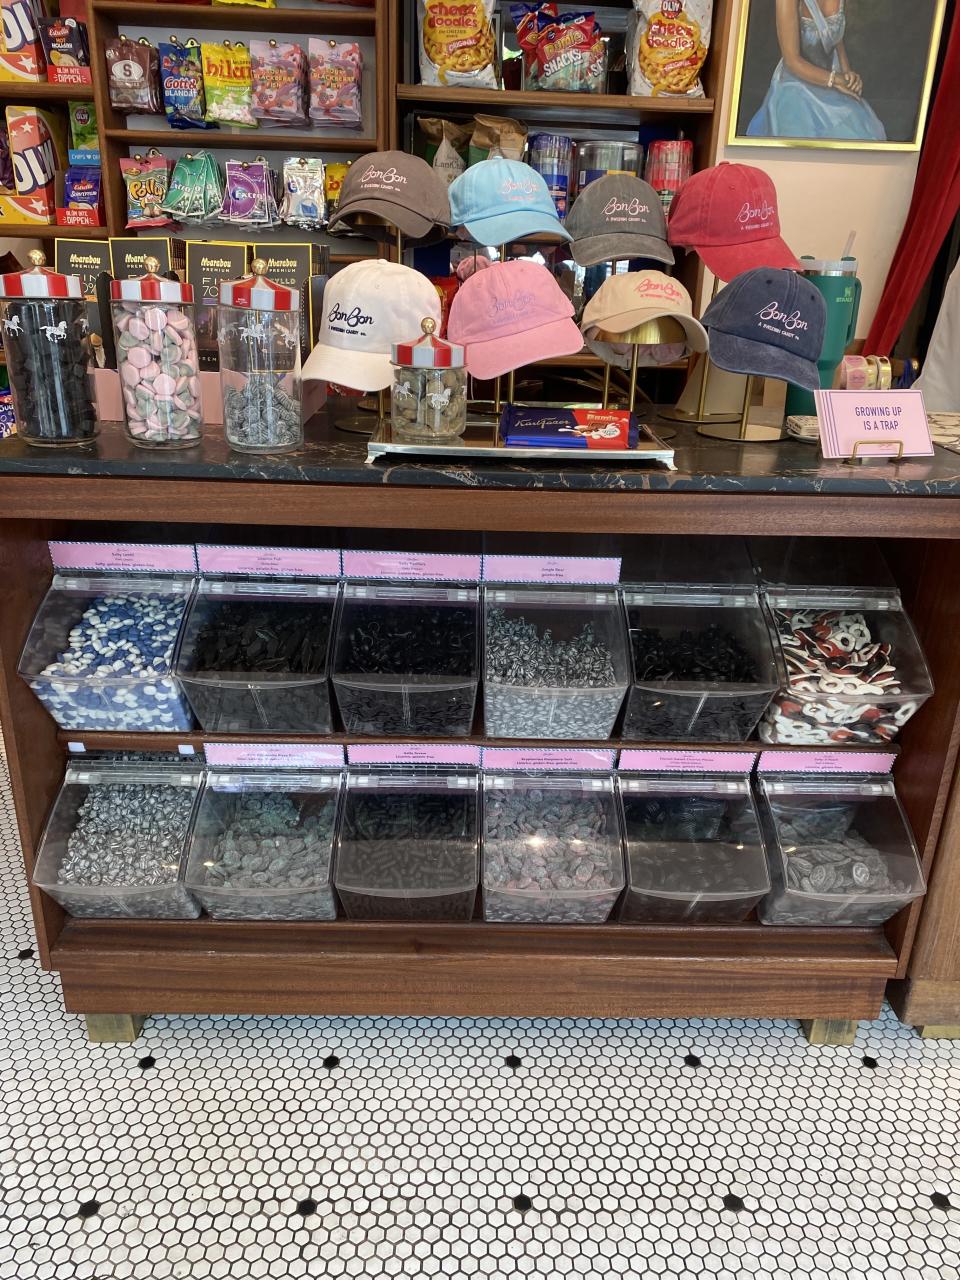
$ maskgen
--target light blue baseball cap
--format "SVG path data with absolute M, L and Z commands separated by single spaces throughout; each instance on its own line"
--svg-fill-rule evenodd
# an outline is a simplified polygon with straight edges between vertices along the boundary
M 491 247 L 499 246 L 535 233 L 547 233 L 569 242 L 572 238 L 559 221 L 555 205 L 543 177 L 526 163 L 494 156 L 469 167 L 450 184 L 451 226 L 464 226 L 476 243 Z

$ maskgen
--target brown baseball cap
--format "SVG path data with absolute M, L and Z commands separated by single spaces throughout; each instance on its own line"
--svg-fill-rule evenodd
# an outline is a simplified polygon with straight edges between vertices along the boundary
M 374 152 L 353 162 L 344 179 L 337 207 L 329 226 L 331 235 L 360 230 L 356 215 L 367 213 L 376 215 L 411 238 L 421 239 L 431 234 L 438 227 L 447 228 L 450 222 L 450 208 L 446 184 L 436 171 L 422 158 L 399 151 Z M 378 239 L 377 228 L 364 226 L 363 233 Z

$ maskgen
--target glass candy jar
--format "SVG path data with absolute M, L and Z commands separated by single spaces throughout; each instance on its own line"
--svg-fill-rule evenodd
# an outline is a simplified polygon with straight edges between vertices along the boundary
M 463 434 L 466 424 L 466 373 L 463 347 L 443 341 L 435 336 L 436 321 L 429 317 L 421 321 L 423 335 L 415 341 L 393 345 L 394 375 L 391 398 L 391 417 L 393 433 L 404 438 L 427 440 L 453 439 Z
M 225 438 L 233 449 L 245 452 L 283 452 L 302 448 L 303 434 L 300 368 L 299 293 L 266 278 L 266 262 L 259 258 L 252 263 L 252 274 L 220 285 L 217 329 Z
M 96 416 L 93 405 L 90 342 L 80 279 L 45 269 L 45 255 L 38 249 L 29 253 L 31 269 L 0 276 L 0 316 L 11 392 L 18 433 L 27 444 L 42 446 L 74 445 L 92 440 L 96 431 Z
M 194 297 L 192 285 L 160 276 L 158 259 L 147 257 L 145 276 L 112 281 L 111 288 L 112 309 L 127 434 L 136 446 L 159 449 L 181 448 L 197 444 L 201 438 L 203 421 L 196 336 L 192 315 Z

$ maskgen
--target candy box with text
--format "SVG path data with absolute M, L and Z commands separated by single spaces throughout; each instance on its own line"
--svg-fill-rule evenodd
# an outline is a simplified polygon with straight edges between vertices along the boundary
M 0 0 L 0 14 L 2 21 L 0 32 L 0 81 L 7 82 L 19 81 L 30 82 L 44 81 L 46 77 L 46 64 L 40 36 L 37 28 L 35 10 L 29 0 Z
M 49 214 L 53 215 L 55 207 L 55 173 L 66 166 L 66 134 L 64 122 L 50 112 L 38 107 L 11 105 L 6 108 L 6 120 L 16 194 L 40 201 Z

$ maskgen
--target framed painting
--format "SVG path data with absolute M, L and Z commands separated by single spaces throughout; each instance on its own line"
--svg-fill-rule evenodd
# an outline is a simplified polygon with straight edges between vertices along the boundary
M 905 7 L 901 0 L 742 0 L 727 142 L 738 145 L 917 151 L 922 139 L 947 0 L 913 0 Z

